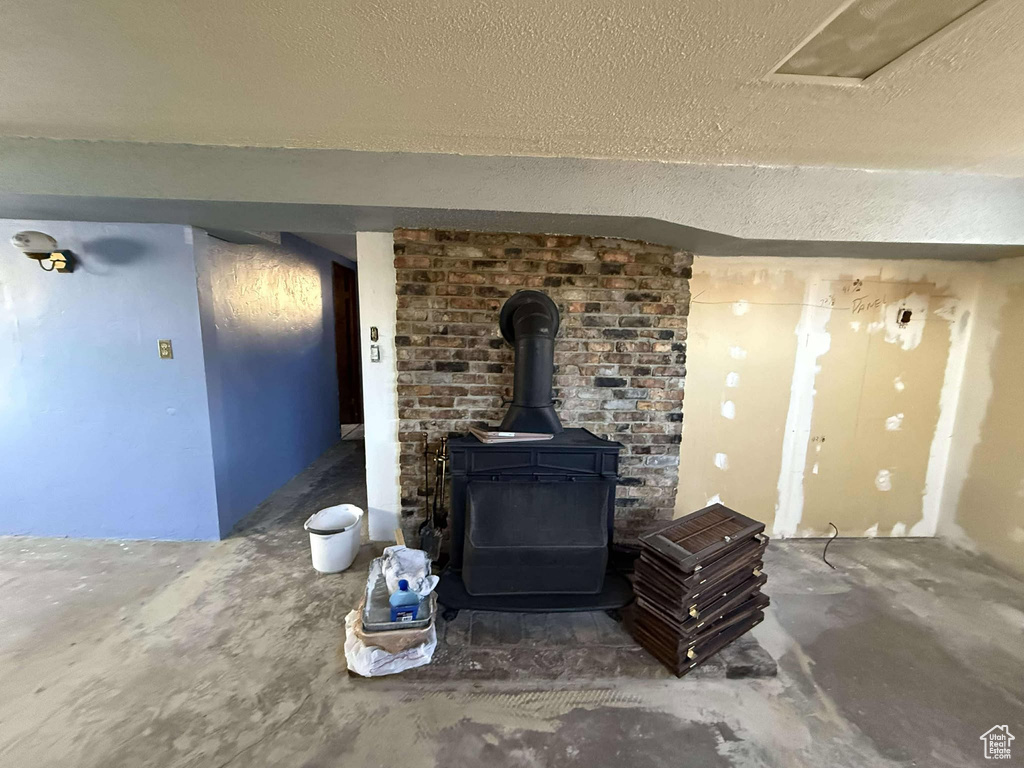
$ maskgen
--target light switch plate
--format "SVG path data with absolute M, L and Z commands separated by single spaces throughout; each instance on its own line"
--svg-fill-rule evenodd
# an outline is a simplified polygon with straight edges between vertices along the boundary
M 379 345 L 375 344 L 370 344 L 370 362 L 380 362 L 380 349 Z
M 171 339 L 160 339 L 158 342 L 159 357 L 162 359 L 173 359 L 173 351 Z

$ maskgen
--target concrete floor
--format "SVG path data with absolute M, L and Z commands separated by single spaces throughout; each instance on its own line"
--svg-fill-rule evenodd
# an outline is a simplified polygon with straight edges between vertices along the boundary
M 1024 761 L 1024 584 L 977 558 L 930 540 L 839 540 L 829 549 L 835 572 L 821 562 L 819 541 L 774 542 L 769 549 L 769 618 L 754 632 L 779 663 L 778 678 L 766 680 L 713 679 L 429 682 L 398 677 L 368 681 L 348 676 L 341 651 L 343 617 L 356 600 L 371 551 L 367 546 L 351 573 L 321 576 L 311 569 L 302 521 L 313 509 L 338 501 L 363 502 L 361 443 L 344 441 L 264 505 L 246 529 L 222 543 L 119 542 L 24 538 L 0 538 L 0 766 L 18 768 L 53 766 L 434 766 L 761 766 L 964 766 L 985 764 L 979 736 L 995 724 L 1007 724 L 1020 740 L 1016 760 Z

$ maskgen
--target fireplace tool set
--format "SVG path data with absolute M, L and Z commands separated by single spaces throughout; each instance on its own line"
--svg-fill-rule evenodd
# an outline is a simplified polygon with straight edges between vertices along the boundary
M 440 447 L 432 452 L 429 447 L 428 435 L 424 432 L 425 515 L 419 529 L 419 545 L 428 555 L 432 562 L 437 562 L 440 558 L 443 533 L 447 525 L 447 510 L 445 502 L 449 458 L 448 449 L 448 437 L 440 438 Z M 430 485 L 431 463 L 434 471 L 433 494 Z

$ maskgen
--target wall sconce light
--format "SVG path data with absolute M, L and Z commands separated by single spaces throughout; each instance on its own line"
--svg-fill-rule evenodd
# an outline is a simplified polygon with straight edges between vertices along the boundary
M 56 271 L 60 273 L 72 273 L 74 268 L 74 258 L 70 250 L 59 250 L 57 241 L 52 237 L 44 233 L 35 231 L 23 231 L 15 234 L 11 239 L 11 244 L 31 259 L 36 260 L 44 271 Z M 48 263 L 50 267 L 44 266 L 44 262 Z

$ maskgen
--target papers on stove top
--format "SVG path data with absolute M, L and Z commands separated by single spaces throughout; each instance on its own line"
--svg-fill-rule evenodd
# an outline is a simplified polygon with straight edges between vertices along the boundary
M 555 435 L 547 433 L 514 432 L 510 431 L 502 431 L 475 427 L 471 427 L 470 432 L 481 442 L 485 444 L 502 444 L 548 440 L 552 439 Z

